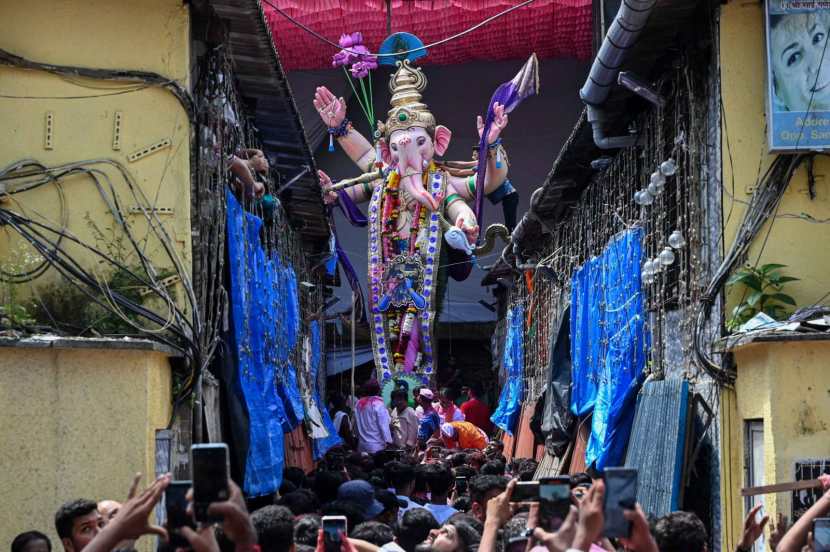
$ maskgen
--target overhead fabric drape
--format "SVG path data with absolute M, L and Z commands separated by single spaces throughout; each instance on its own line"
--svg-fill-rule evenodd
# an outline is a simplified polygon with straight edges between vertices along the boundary
M 571 398 L 571 409 L 574 414 L 580 416 L 592 411 L 591 435 L 586 449 L 586 464 L 602 472 L 606 467 L 621 465 L 630 433 L 634 415 L 636 395 L 642 380 L 649 340 L 646 328 L 643 298 L 640 279 L 643 229 L 635 228 L 618 234 L 611 239 L 601 255 L 586 262 L 572 277 L 571 330 L 572 389 Z
M 592 53 L 592 4 L 590 0 L 537 0 L 523 8 L 460 38 L 430 49 L 424 63 L 441 65 L 458 64 L 476 60 L 524 59 L 534 51 L 540 58 L 565 57 L 589 60 Z M 262 4 L 282 65 L 287 71 L 329 68 L 337 48 L 330 47 L 278 14 L 269 4 L 274 4 L 334 42 L 344 32 L 360 31 L 368 48 L 374 52 L 387 36 L 387 10 L 385 0 L 327 0 L 323 1 L 271 0 Z M 426 44 L 440 40 L 465 30 L 519 2 L 502 0 L 455 0 L 443 2 L 420 2 L 408 0 L 392 0 L 392 32 L 406 31 L 416 35 Z
M 503 356 L 503 365 L 506 376 L 496 411 L 491 416 L 492 422 L 511 436 L 520 416 L 523 397 L 524 333 L 524 310 L 522 304 L 517 304 L 509 308 L 507 315 L 507 328 Z
M 321 398 L 319 387 L 318 375 L 321 357 L 321 341 L 319 324 L 317 320 L 313 320 L 310 325 L 309 350 L 309 369 L 310 373 L 309 378 L 313 388 L 313 399 L 319 411 L 324 429 L 328 432 L 328 436 L 317 439 L 312 439 L 313 449 L 313 457 L 315 461 L 321 459 L 328 450 L 343 443 L 336 430 L 325 403 Z
M 296 323 L 289 319 L 295 313 L 285 294 L 290 287 L 279 274 L 284 274 L 275 259 L 266 257 L 259 236 L 262 219 L 244 211 L 231 192 L 226 194 L 227 208 L 227 234 L 231 295 L 231 318 L 238 362 L 237 373 L 249 416 L 249 443 L 243 486 L 246 495 L 259 496 L 275 492 L 281 484 L 284 461 L 284 427 L 290 426 L 283 402 L 277 391 L 279 386 L 278 361 L 285 358 L 290 330 Z

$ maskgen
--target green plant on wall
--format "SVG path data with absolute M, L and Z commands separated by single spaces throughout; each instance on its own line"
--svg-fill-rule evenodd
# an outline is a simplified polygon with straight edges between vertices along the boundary
M 731 315 L 726 324 L 728 331 L 734 331 L 756 315 L 762 312 L 777 320 L 781 320 L 787 317 L 791 312 L 790 307 L 795 306 L 796 302 L 790 295 L 783 293 L 784 285 L 800 279 L 790 276 L 784 275 L 781 271 L 786 265 L 771 263 L 757 267 L 747 265 L 733 274 L 727 282 L 727 287 L 743 286 L 744 292 L 740 301 L 733 309 Z
M 26 305 L 19 295 L 19 284 L 3 279 L 0 283 L 0 329 L 24 329 L 33 325 L 35 321 Z M 0 261 L 0 268 L 4 274 L 25 274 L 37 266 L 42 262 L 42 258 L 30 248 L 22 244 L 11 250 L 7 258 Z

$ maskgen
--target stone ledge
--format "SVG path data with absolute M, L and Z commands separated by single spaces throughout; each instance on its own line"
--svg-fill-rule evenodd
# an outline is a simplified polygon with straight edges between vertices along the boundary
M 806 333 L 802 332 L 786 331 L 765 330 L 732 335 L 724 337 L 714 342 L 714 348 L 716 352 L 721 353 L 730 352 L 738 348 L 753 344 L 783 342 L 790 343 L 805 342 L 830 341 L 830 333 L 824 332 Z
M 8 337 L 0 337 L 0 347 L 30 348 L 35 349 L 47 348 L 62 349 L 97 349 L 149 351 L 161 353 L 171 357 L 180 357 L 182 353 L 168 346 L 151 340 L 127 337 L 117 338 L 91 338 L 59 336 L 46 334 L 42 335 L 35 335 L 22 338 Z

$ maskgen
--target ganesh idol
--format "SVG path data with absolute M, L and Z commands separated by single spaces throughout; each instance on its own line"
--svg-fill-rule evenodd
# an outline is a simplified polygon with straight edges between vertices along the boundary
M 459 165 L 436 160 L 447 151 L 452 135 L 450 129 L 439 124 L 421 97 L 428 80 L 421 70 L 405 60 L 397 62 L 397 70 L 390 78 L 391 105 L 386 122 L 379 122 L 374 146 L 346 120 L 344 101 L 322 86 L 316 90 L 314 105 L 342 149 L 365 174 L 361 177 L 335 184 L 323 171 L 318 172 L 327 202 L 368 203 L 368 258 L 369 324 L 379 379 L 383 381 L 403 373 L 412 373 L 427 383 L 434 375 L 436 354 L 433 329 L 446 279 L 448 253 L 455 249 L 453 258 L 468 256 L 473 252 L 479 233 L 479 224 L 468 202 L 475 198 L 477 181 L 472 162 L 466 165 L 468 170 L 455 170 Z M 476 120 L 480 139 L 486 131 L 487 168 L 483 182 L 484 194 L 490 194 L 506 184 L 508 166 L 500 137 L 509 120 L 503 105 L 494 103 L 487 127 L 481 116 Z

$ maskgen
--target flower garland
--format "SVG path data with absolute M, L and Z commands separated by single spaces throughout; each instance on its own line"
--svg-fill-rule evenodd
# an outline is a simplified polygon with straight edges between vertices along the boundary
M 400 198 L 400 175 L 394 171 L 389 174 L 384 185 L 375 188 L 370 204 L 370 249 L 369 268 L 373 329 L 373 346 L 376 361 L 382 380 L 390 379 L 392 372 L 422 372 L 422 378 L 426 383 L 433 371 L 431 338 L 434 315 L 434 273 L 437 269 L 437 260 L 440 254 L 441 230 L 438 212 L 430 212 L 417 202 L 407 238 L 398 233 L 398 224 L 402 209 L 406 209 Z M 427 306 L 420 314 L 414 305 L 381 312 L 377 305 L 384 285 L 382 279 L 385 268 L 391 260 L 400 255 L 417 256 L 425 261 L 422 282 L 413 282 L 427 300 Z M 432 163 L 424 175 L 423 186 L 435 197 L 442 192 L 445 186 L 444 174 Z

